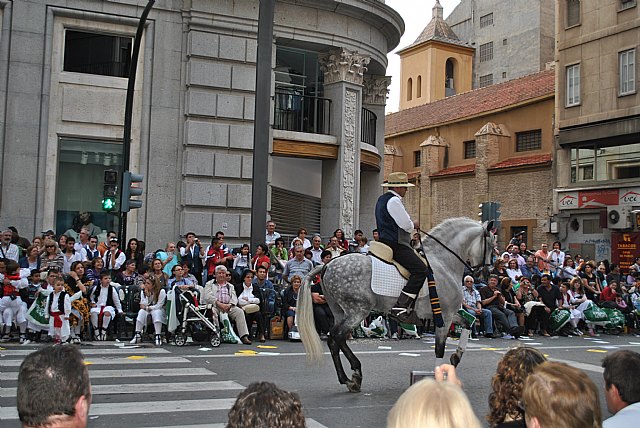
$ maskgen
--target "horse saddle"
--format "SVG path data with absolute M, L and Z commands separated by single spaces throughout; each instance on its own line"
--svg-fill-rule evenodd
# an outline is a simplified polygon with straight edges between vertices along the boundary
M 408 280 L 410 276 L 409 271 L 393 259 L 393 253 L 392 248 L 381 242 L 377 241 L 370 242 L 369 254 L 386 263 L 391 264 L 395 266 L 399 273 L 403 278 Z M 424 257 L 420 256 L 418 252 L 415 249 L 413 250 L 416 254 L 424 263 L 427 268 L 428 266 L 427 260 Z

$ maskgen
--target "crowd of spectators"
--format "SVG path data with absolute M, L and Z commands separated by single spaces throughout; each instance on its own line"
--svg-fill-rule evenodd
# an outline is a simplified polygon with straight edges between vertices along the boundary
M 147 325 L 151 323 L 156 343 L 161 346 L 163 326 L 167 324 L 166 304 L 169 293 L 174 288 L 180 292 L 192 291 L 206 304 L 213 304 L 212 319 L 216 325 L 218 312 L 227 312 L 234 323 L 243 343 L 249 344 L 253 338 L 263 342 L 268 332 L 268 316 L 283 315 L 289 330 L 294 325 L 298 288 L 312 268 L 344 253 L 368 251 L 368 242 L 362 231 L 356 231 L 354 238 L 349 242 L 340 228 L 326 241 L 317 234 L 307 240 L 307 231 L 302 227 L 291 241 L 286 243 L 271 220 L 266 226 L 265 243 L 258 244 L 253 252 L 247 243 L 234 250 L 226 245 L 224 233 L 219 230 L 208 244 L 203 244 L 194 232 L 187 232 L 183 241 L 169 242 L 161 249 L 149 252 L 144 242 L 133 237 L 122 246 L 115 231 L 108 231 L 100 240 L 91 224 L 83 225 L 78 232 L 72 228 L 58 237 L 51 229 L 30 240 L 20 236 L 17 230 L 7 229 L 1 233 L 0 278 L 3 282 L 0 304 L 1 322 L 0 341 L 19 339 L 20 343 L 37 340 L 78 343 L 82 340 L 104 340 L 115 331 L 108 327 L 124 312 L 133 312 L 133 342 L 138 344 Z M 318 331 L 324 336 L 329 332 L 333 319 L 316 277 L 314 284 L 314 307 L 318 315 Z M 49 323 L 32 322 L 33 305 L 39 305 Z M 58 279 L 62 285 L 62 294 L 53 292 Z M 42 294 L 52 299 L 37 299 Z M 222 281 L 230 287 L 218 287 Z
M 595 307 L 619 310 L 625 319 L 623 327 L 608 330 L 617 334 L 623 331 L 634 331 L 638 329 L 637 311 L 640 307 L 640 257 L 630 266 L 628 274 L 623 274 L 619 265 L 603 260 L 598 262 L 586 259 L 578 254 L 574 256 L 562 250 L 560 241 L 553 242 L 551 251 L 547 243 L 542 243 L 536 252 L 528 251 L 523 234 L 514 237 L 502 253 L 496 250 L 494 263 L 491 269 L 475 276 L 466 275 L 463 281 L 464 309 L 477 317 L 486 337 L 496 337 L 495 326 L 507 338 L 516 338 L 522 335 L 533 336 L 537 334 L 546 337 L 557 335 L 567 336 L 588 334 L 594 337 L 596 326 L 589 317 L 589 312 Z M 553 321 L 559 310 L 569 313 L 569 320 L 557 329 Z M 473 337 L 477 336 L 478 326 L 474 325 Z

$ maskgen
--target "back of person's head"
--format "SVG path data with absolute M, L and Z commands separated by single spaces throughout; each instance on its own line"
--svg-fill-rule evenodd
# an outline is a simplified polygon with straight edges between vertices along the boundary
M 579 370 L 563 363 L 555 362 L 545 362 L 537 367 L 526 379 L 522 397 L 527 427 L 542 428 L 600 428 L 602 424 L 602 417 L 597 388 L 588 376 Z
M 48 346 L 27 356 L 21 365 L 18 378 L 17 397 L 17 407 L 20 420 L 24 426 L 34 427 L 47 426 L 57 426 L 78 427 L 85 426 L 91 400 L 91 395 L 89 374 L 81 353 L 75 346 Z
M 609 390 L 613 384 L 617 388 L 620 398 L 624 403 L 629 404 L 640 402 L 640 353 L 635 352 L 628 350 L 621 350 L 607 356 L 602 363 L 604 370 L 603 376 L 605 381 L 606 390 Z
M 523 419 L 524 415 L 519 406 L 525 381 L 529 374 L 540 364 L 547 360 L 542 353 L 535 348 L 525 347 L 516 347 L 508 351 L 499 362 L 495 374 L 492 379 L 492 391 L 489 397 L 489 413 L 486 420 L 493 426 L 503 422 L 507 419 Z
M 268 382 L 256 382 L 251 384 L 242 392 L 238 395 L 237 399 L 229 413 L 227 428 L 300 428 L 306 426 L 301 402 L 296 394 L 278 388 L 275 384 Z
M 387 419 L 387 428 L 418 428 L 427 427 L 450 428 L 480 428 L 481 424 L 475 415 L 465 394 L 457 385 L 447 382 L 437 382 L 431 379 L 424 379 L 408 388 L 399 398 L 389 413 Z

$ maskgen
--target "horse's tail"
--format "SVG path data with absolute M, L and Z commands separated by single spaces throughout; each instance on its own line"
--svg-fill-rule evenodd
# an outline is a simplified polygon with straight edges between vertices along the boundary
M 320 265 L 315 268 L 306 276 L 298 294 L 297 311 L 297 324 L 304 347 L 307 354 L 307 359 L 309 363 L 320 365 L 323 361 L 323 348 L 321 340 L 316 330 L 314 316 L 311 292 L 311 283 L 314 277 L 323 271 L 324 266 Z

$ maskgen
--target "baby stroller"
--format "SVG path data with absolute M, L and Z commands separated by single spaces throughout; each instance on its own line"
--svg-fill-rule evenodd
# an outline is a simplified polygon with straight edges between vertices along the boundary
M 179 324 L 176 329 L 174 335 L 174 343 L 178 346 L 183 346 L 187 343 L 187 339 L 190 335 L 193 341 L 198 342 L 209 342 L 212 347 L 218 347 L 222 343 L 218 329 L 205 315 L 210 306 L 196 306 L 196 300 L 193 294 L 189 291 L 181 291 L 176 293 L 176 298 L 179 299 L 182 307 L 178 315 Z

